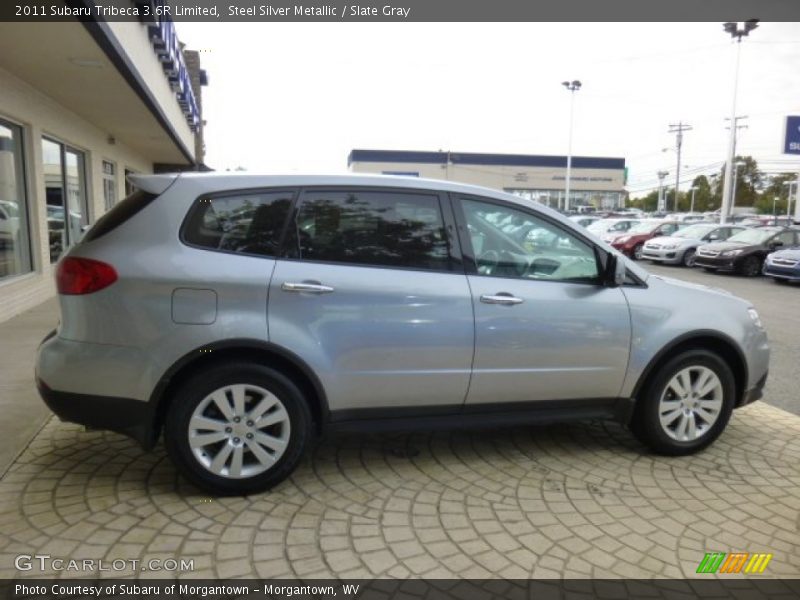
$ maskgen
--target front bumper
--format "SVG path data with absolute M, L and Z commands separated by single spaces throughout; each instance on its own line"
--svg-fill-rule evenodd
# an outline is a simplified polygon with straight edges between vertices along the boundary
M 765 262 L 762 273 L 766 276 L 783 279 L 789 281 L 800 281 L 800 268 L 796 267 L 783 267 L 766 263 Z
M 695 267 L 713 268 L 721 270 L 736 270 L 737 266 L 735 257 L 720 257 L 722 256 L 711 257 L 703 256 L 698 253 L 695 256 Z
M 679 264 L 682 260 L 682 252 L 677 249 L 665 249 L 661 248 L 657 249 L 648 248 L 646 245 L 643 249 L 642 258 L 646 260 L 661 262 L 668 264 Z
M 757 382 L 755 386 L 749 390 L 745 391 L 738 403 L 736 404 L 735 408 L 740 408 L 756 401 L 763 397 L 763 390 L 765 386 L 768 375 L 768 372 L 765 372 L 761 379 Z

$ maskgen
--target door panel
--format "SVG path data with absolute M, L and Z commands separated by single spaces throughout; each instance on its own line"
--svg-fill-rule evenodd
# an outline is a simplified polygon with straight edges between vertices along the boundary
M 279 260 L 270 287 L 268 318 L 270 340 L 302 357 L 321 379 L 331 411 L 420 406 L 448 407 L 454 411 L 462 408 L 469 383 L 474 345 L 474 323 L 470 292 L 463 269 L 453 258 L 454 229 L 446 226 L 439 195 L 429 192 L 400 191 L 377 188 L 327 189 L 307 189 L 301 194 L 286 234 L 283 260 Z
M 627 365 L 630 340 L 630 323 L 627 303 L 621 290 L 584 284 L 506 279 L 478 276 L 469 276 L 476 319 L 476 346 L 473 376 L 466 404 L 474 404 L 586 398 L 615 398 L 622 385 Z M 485 304 L 480 297 L 504 292 L 522 300 L 518 305 Z
M 534 211 L 492 200 L 463 197 L 456 199 L 455 205 L 463 247 L 467 248 L 469 276 L 476 322 L 476 344 L 472 378 L 466 404 L 479 404 L 570 399 L 614 398 L 619 394 L 627 367 L 630 343 L 630 319 L 627 301 L 621 289 L 601 286 L 597 250 L 591 241 L 568 226 L 545 219 Z
M 281 260 L 277 264 L 270 287 L 268 319 L 270 340 L 302 357 L 316 373 L 325 389 L 331 410 L 425 406 L 462 406 L 469 382 L 474 340 L 473 313 L 465 274 L 456 274 L 337 265 Z M 286 284 L 323 285 L 334 290 L 320 293 L 286 290 Z

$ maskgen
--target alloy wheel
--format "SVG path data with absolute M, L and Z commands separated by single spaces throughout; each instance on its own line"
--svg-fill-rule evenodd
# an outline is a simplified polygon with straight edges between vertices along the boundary
M 198 463 L 217 476 L 234 479 L 250 478 L 265 472 L 276 464 L 287 448 L 291 432 L 290 417 L 280 399 L 270 391 L 258 386 L 246 384 L 235 384 L 222 387 L 211 393 L 198 404 L 191 416 L 188 429 L 189 445 Z
M 693 267 L 695 263 L 695 250 L 687 250 L 684 255 L 683 262 L 686 267 Z
M 679 371 L 669 380 L 660 397 L 658 412 L 661 425 L 666 434 L 674 440 L 682 442 L 691 442 L 705 435 L 719 418 L 723 405 L 723 387 L 719 376 L 710 368 L 703 366 L 690 366 Z

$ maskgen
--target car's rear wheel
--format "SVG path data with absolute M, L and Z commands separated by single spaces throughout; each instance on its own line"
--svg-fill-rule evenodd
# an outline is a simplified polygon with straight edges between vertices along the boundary
M 715 353 L 704 350 L 689 350 L 669 359 L 649 380 L 638 399 L 630 428 L 638 439 L 657 453 L 676 456 L 694 453 L 710 445 L 722 432 L 730 419 L 735 397 L 735 382 L 733 374 L 727 363 Z
M 302 394 L 292 381 L 273 369 L 259 365 L 229 363 L 208 370 L 189 380 L 173 400 L 167 414 L 165 426 L 165 443 L 170 456 L 186 478 L 199 487 L 216 494 L 244 494 L 267 490 L 286 478 L 295 468 L 312 435 L 312 420 L 308 406 Z
M 762 266 L 761 261 L 755 256 L 751 256 L 744 259 L 740 266 L 740 273 L 745 276 L 750 277 L 754 277 L 760 274 Z
M 682 260 L 683 265 L 690 268 L 694 266 L 695 262 L 695 257 L 696 253 L 694 249 L 687 249 L 684 254 Z

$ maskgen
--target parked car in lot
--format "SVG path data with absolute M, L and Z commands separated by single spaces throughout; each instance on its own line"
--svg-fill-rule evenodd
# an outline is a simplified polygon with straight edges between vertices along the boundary
M 634 225 L 638 223 L 641 219 L 637 218 L 603 218 L 587 226 L 587 230 L 603 240 L 609 236 L 619 235 L 628 231 Z
M 800 281 L 800 246 L 793 246 L 795 247 L 779 250 L 768 255 L 765 260 L 762 271 L 764 275 L 771 277 L 778 283 L 785 283 L 791 281 Z
M 602 219 L 598 216 L 593 216 L 581 214 L 578 215 L 573 215 L 569 217 L 572 221 L 583 227 L 587 227 Z
M 707 244 L 699 247 L 696 253 L 695 266 L 703 268 L 708 271 L 715 271 L 719 270 L 734 271 L 746 276 L 755 276 L 761 273 L 763 264 L 767 255 L 779 248 L 797 245 L 799 230 L 793 228 L 765 226 L 756 228 L 746 229 L 732 236 L 725 241 Z
M 604 239 L 607 243 L 627 256 L 636 260 L 641 260 L 644 245 L 647 241 L 655 237 L 670 236 L 685 225 L 685 223 L 676 221 L 650 220 L 643 220 L 630 228 L 627 232 L 621 235 L 607 235 Z
M 666 264 L 682 264 L 689 267 L 694 266 L 696 249 L 706 243 L 726 240 L 732 235 L 744 230 L 744 227 L 726 225 L 722 226 L 714 223 L 696 223 L 683 228 L 669 236 L 655 237 L 645 243 L 642 253 L 642 258 L 655 262 Z
M 36 380 L 42 399 L 64 420 L 125 433 L 151 449 L 163 431 L 169 455 L 188 480 L 215 493 L 246 493 L 270 488 L 290 474 L 315 436 L 324 431 L 369 432 L 449 427 L 499 427 L 569 419 L 613 418 L 627 424 L 641 441 L 660 454 L 683 455 L 701 450 L 720 436 L 733 410 L 759 398 L 767 376 L 769 352 L 766 334 L 752 304 L 726 293 L 651 275 L 555 211 L 494 190 L 433 180 L 360 176 L 266 176 L 221 174 L 131 176 L 138 191 L 111 209 L 57 262 L 57 285 L 62 321 L 37 349 Z

